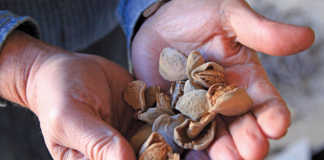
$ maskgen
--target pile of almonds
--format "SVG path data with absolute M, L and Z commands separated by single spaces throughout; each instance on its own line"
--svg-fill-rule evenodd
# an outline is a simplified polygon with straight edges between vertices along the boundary
M 143 81 L 134 81 L 129 83 L 123 94 L 124 99 L 136 112 L 137 119 L 146 123 L 131 139 L 131 143 L 134 149 L 138 154 L 140 160 L 144 160 L 148 159 L 153 160 L 178 160 L 184 149 L 204 150 L 214 141 L 216 129 L 216 123 L 215 119 L 218 114 L 226 116 L 233 116 L 240 115 L 248 111 L 252 105 L 252 101 L 244 89 L 234 85 L 229 85 L 225 83 L 224 68 L 220 65 L 214 62 L 206 62 L 198 51 L 191 52 L 187 57 L 176 50 L 171 48 L 165 48 L 160 55 L 159 66 L 159 72 L 164 79 L 171 82 L 170 93 L 163 93 L 159 86 L 153 86 L 147 87 Z

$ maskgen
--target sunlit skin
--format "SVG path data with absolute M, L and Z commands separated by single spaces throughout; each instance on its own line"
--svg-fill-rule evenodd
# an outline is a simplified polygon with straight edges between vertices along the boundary
M 131 135 L 133 128 L 137 126 L 136 122 L 132 119 L 134 114 L 131 108 L 122 101 L 122 92 L 129 82 L 133 80 L 129 72 L 116 64 L 101 57 L 85 54 L 73 53 L 48 45 L 21 32 L 14 32 L 10 36 L 0 55 L 0 96 L 17 103 L 32 110 L 38 117 L 45 142 L 52 156 L 55 160 L 68 159 L 80 159 L 85 158 L 97 160 L 115 158 L 113 159 L 127 160 L 135 159 L 135 155 L 125 137 L 129 137 Z
M 218 62 L 225 67 L 225 75 L 227 84 L 235 84 L 245 88 L 252 99 L 254 104 L 251 112 L 234 118 L 230 118 L 226 117 L 219 119 L 219 124 L 223 123 L 215 142 L 210 146 L 207 153 L 211 159 L 219 160 L 222 159 L 263 159 L 269 151 L 269 144 L 268 139 L 278 139 L 285 135 L 290 124 L 290 113 L 285 102 L 269 80 L 259 59 L 255 51 L 259 51 L 274 56 L 284 56 L 294 54 L 310 47 L 314 40 L 314 33 L 310 28 L 280 23 L 272 21 L 255 13 L 243 0 L 173 0 L 162 7 L 142 25 L 134 39 L 132 47 L 132 60 L 134 67 L 134 72 L 137 78 L 143 80 L 151 85 L 157 84 L 167 88 L 168 84 L 158 73 L 158 62 L 160 51 L 166 47 L 172 47 L 186 54 L 193 50 L 197 50 L 201 52 L 205 59 Z M 195 152 L 194 155 L 199 153 Z
M 160 77 L 157 66 L 160 51 L 165 47 L 173 47 L 184 53 L 188 53 L 192 50 L 199 50 L 206 59 L 218 62 L 225 67 L 227 83 L 237 85 L 246 88 L 254 103 L 252 111 L 239 117 L 222 117 L 217 119 L 217 136 L 214 143 L 204 152 L 192 152 L 187 155 L 187 159 L 204 159 L 208 156 L 212 159 L 262 159 L 267 155 L 269 144 L 267 139 L 278 139 L 285 134 L 290 123 L 290 115 L 285 103 L 277 91 L 269 81 L 265 72 L 254 50 L 260 51 L 270 55 L 281 56 L 293 54 L 310 47 L 314 39 L 312 29 L 272 22 L 253 12 L 242 0 L 173 0 L 162 7 L 151 17 L 147 19 L 136 34 L 132 43 L 132 59 L 135 74 L 138 79 L 142 79 L 150 85 L 158 84 L 166 88 L 168 84 Z M 104 159 L 127 160 L 135 159 L 135 154 L 127 140 L 139 123 L 133 119 L 134 111 L 122 101 L 121 93 L 128 83 L 133 80 L 129 73 L 116 64 L 101 57 L 84 54 L 74 53 L 46 44 L 22 32 L 14 31 L 8 38 L 1 51 L 0 58 L 0 96 L 19 104 L 33 111 L 38 117 L 46 145 L 55 160 L 64 159 L 90 159 L 99 160 Z

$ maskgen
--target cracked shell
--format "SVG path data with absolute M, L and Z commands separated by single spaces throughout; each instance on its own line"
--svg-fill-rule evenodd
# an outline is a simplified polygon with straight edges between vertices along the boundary
M 183 91 L 184 93 L 185 94 L 191 91 L 199 89 L 204 89 L 204 88 L 198 85 L 193 83 L 189 80 L 188 79 L 185 83 Z
M 139 129 L 138 130 L 135 134 L 135 135 L 132 136 L 130 140 L 130 143 L 136 153 L 137 153 L 142 145 L 151 134 L 152 132 L 151 125 L 145 125 L 143 126 Z
M 194 90 L 192 91 L 187 93 L 180 97 L 176 105 L 176 109 L 182 113 L 184 115 L 195 121 L 197 121 L 204 113 L 208 112 L 208 104 L 206 96 L 207 92 L 206 90 Z
M 220 65 L 215 62 L 208 62 L 206 63 L 201 65 L 194 69 L 191 73 L 191 77 L 193 78 L 193 82 L 200 85 L 206 87 L 204 88 L 208 88 L 212 85 L 217 84 L 222 85 L 225 83 L 224 74 L 224 68 Z
M 188 79 L 192 81 L 191 73 L 193 69 L 194 70 L 197 67 L 205 63 L 204 59 L 203 58 L 199 52 L 197 51 L 193 51 L 188 55 L 186 67 L 186 72 Z
M 128 104 L 133 107 L 134 110 L 144 110 L 146 109 L 145 96 L 145 90 L 146 86 L 145 82 L 138 80 L 128 83 L 128 87 L 124 90 L 123 94 L 123 98 L 126 102 Z
M 148 109 L 148 110 L 144 112 L 138 113 L 137 118 L 138 119 L 151 125 L 152 125 L 157 118 L 161 115 L 164 114 L 168 114 L 172 115 L 173 114 L 172 110 L 167 110 L 163 108 L 152 107 Z
M 160 92 L 162 93 L 157 94 L 156 97 L 157 98 L 156 101 L 156 108 L 160 108 L 161 110 L 165 110 L 163 111 L 170 113 L 168 114 L 173 114 L 173 113 L 171 105 L 171 99 L 167 94 Z
M 142 145 L 140 149 L 139 154 L 141 154 L 151 145 L 155 143 L 161 142 L 165 142 L 165 141 L 161 135 L 156 132 L 151 132 L 151 133 L 144 143 Z
M 171 48 L 164 48 L 161 53 L 160 55 L 159 64 L 159 70 L 160 74 L 165 80 L 172 81 L 183 80 L 187 78 L 185 71 L 187 58 L 176 50 Z
M 200 118 L 200 120 L 196 122 L 195 121 L 191 121 L 189 124 L 189 126 L 187 132 L 187 136 L 192 139 L 197 137 L 201 132 L 209 123 L 215 119 L 216 115 L 216 113 L 208 113 L 204 115 Z
M 220 86 L 214 85 L 209 88 L 207 95 L 208 102 L 209 106 L 209 112 L 214 112 L 219 113 L 226 116 L 233 116 L 240 115 L 248 111 L 252 107 L 253 103 L 252 99 L 249 96 L 243 88 L 239 88 L 233 85 L 225 86 Z
M 213 141 L 215 137 L 216 131 L 216 121 L 213 121 L 207 125 L 204 129 L 196 138 L 192 139 L 188 137 L 187 132 L 190 122 L 190 120 L 188 119 L 181 124 L 174 129 L 174 142 L 185 149 L 202 150 L 203 150 L 207 148 Z
M 178 100 L 184 93 L 184 89 L 185 81 L 177 81 L 173 83 L 170 84 L 172 84 L 170 89 L 171 99 L 171 107 L 174 108 L 175 108 L 176 104 Z
M 161 135 L 162 135 L 166 142 L 172 147 L 173 151 L 177 153 L 180 153 L 184 150 L 178 146 L 174 141 L 174 128 L 181 124 L 184 120 L 185 122 L 185 118 L 183 115 L 179 114 L 172 116 L 165 114 L 164 114 L 160 116 L 154 121 L 154 123 L 152 127 L 152 131 L 157 132 Z
M 165 141 L 162 136 L 155 132 L 153 132 L 144 144 L 143 144 L 139 154 L 140 154 L 140 156 L 139 160 L 179 160 L 179 156 L 177 153 L 173 153 L 172 149 Z
M 157 94 L 160 93 L 160 87 L 158 86 L 151 86 L 149 87 L 145 90 L 145 94 L 146 106 L 150 107 L 154 106 L 155 102 L 156 104 Z

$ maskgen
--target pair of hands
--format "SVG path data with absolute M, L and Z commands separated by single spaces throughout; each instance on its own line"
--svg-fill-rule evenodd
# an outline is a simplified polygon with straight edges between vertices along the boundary
M 257 14 L 242 0 L 174 0 L 162 6 L 151 18 L 147 19 L 135 36 L 132 45 L 132 60 L 136 78 L 143 80 L 150 85 L 156 84 L 167 87 L 167 83 L 162 79 L 158 72 L 158 62 L 160 50 L 166 47 L 173 47 L 184 53 L 188 53 L 192 50 L 199 50 L 206 59 L 215 61 L 225 66 L 226 81 L 247 88 L 248 93 L 254 101 L 254 107 L 252 111 L 240 117 L 217 119 L 219 128 L 215 141 L 206 152 L 191 152 L 187 155 L 187 159 L 201 159 L 209 157 L 213 159 L 263 159 L 267 153 L 269 145 L 268 139 L 276 139 L 281 137 L 285 134 L 290 123 L 290 114 L 284 101 L 270 82 L 254 50 L 260 51 L 275 56 L 283 56 L 292 54 L 310 47 L 314 39 L 314 33 L 309 28 L 283 24 L 271 21 Z M 135 159 L 135 154 L 125 138 L 130 136 L 137 123 L 133 118 L 132 109 L 122 101 L 121 92 L 132 79 L 128 72 L 117 65 L 101 57 L 68 52 L 48 45 L 21 33 L 12 34 L 12 39 L 24 37 L 25 41 L 41 48 L 36 52 L 27 49 L 23 51 L 37 55 L 29 67 L 22 68 L 21 83 L 12 85 L 16 87 L 8 87 L 0 95 L 8 99 L 28 107 L 38 116 L 46 144 L 54 159 L 126 159 Z M 7 72 L 16 72 L 17 68 L 13 67 L 5 70 Z M 1 84 L 12 84 L 12 80 L 0 79 L 5 81 Z M 3 52 L 10 51 L 9 41 Z M 0 55 L 0 59 L 7 59 L 11 56 Z M 0 63 L 0 71 L 4 69 L 5 63 Z M 0 89 L 6 86 L 0 84 Z

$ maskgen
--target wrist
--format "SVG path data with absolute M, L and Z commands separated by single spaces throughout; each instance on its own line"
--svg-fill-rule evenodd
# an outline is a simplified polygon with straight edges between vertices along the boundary
M 31 105 L 29 103 L 27 95 L 27 91 L 28 83 L 32 82 L 33 78 L 37 71 L 40 67 L 48 58 L 52 56 L 56 53 L 60 53 L 57 48 L 51 46 L 44 43 L 39 40 L 34 38 L 23 32 L 19 31 L 13 31 L 8 37 L 1 51 L 0 56 L 0 96 L 8 100 L 33 110 Z

